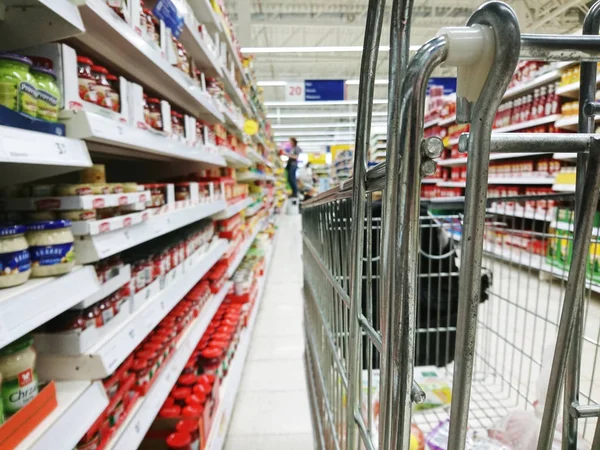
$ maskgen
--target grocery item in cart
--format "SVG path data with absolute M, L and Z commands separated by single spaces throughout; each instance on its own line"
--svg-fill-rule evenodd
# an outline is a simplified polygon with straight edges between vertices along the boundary
M 418 411 L 450 406 L 452 395 L 451 387 L 448 381 L 442 377 L 435 366 L 414 367 L 414 378 L 426 395 L 425 400 L 421 403 L 415 404 L 414 409 Z

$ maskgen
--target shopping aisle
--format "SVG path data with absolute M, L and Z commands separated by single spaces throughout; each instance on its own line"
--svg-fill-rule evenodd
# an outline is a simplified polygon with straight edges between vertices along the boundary
M 229 450 L 307 450 L 312 448 L 313 442 L 309 407 L 303 362 L 304 340 L 302 325 L 303 317 L 301 242 L 301 216 L 281 216 L 275 252 L 267 282 L 267 287 L 260 309 L 241 383 L 225 448 Z

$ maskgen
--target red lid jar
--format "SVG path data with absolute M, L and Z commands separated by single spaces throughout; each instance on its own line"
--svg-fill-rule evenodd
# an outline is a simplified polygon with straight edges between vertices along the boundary
M 172 405 L 168 406 L 163 405 L 163 406 L 159 412 L 159 417 L 168 419 L 171 418 L 176 418 L 181 417 L 182 411 L 180 407 L 176 405 Z
M 120 111 L 120 82 L 118 77 L 114 75 L 109 73 L 106 77 L 111 87 L 111 91 L 110 93 L 113 111 L 118 112 Z
M 175 432 L 168 436 L 166 440 L 166 445 L 169 450 L 192 450 L 192 438 L 189 433 Z
M 80 98 L 88 102 L 97 103 L 97 95 L 94 89 L 96 84 L 96 80 L 92 73 L 93 61 L 89 58 L 82 56 L 77 56 L 78 71 L 79 93 Z
M 204 407 L 189 406 L 189 405 L 184 407 L 180 415 L 184 418 L 192 418 L 196 419 L 201 417 L 204 411 Z
M 174 398 L 175 404 L 180 406 L 183 407 L 187 405 L 186 400 L 191 394 L 192 392 L 191 388 L 185 387 L 178 387 L 174 389 L 173 389 L 171 393 L 172 397 Z
M 84 310 L 83 314 L 83 318 L 86 323 L 86 328 L 95 328 L 93 327 L 99 328 L 103 326 L 103 321 L 102 316 L 99 309 L 96 305 L 92 305 Z
M 163 124 L 161 108 L 161 101 L 157 98 L 150 98 L 150 96 L 147 100 L 149 111 L 149 121 L 148 125 L 155 129 L 159 131 L 163 131 Z
M 107 81 L 108 70 L 104 67 L 97 65 L 93 65 L 91 68 L 93 75 L 96 81 L 96 83 L 93 88 L 97 95 L 96 103 L 100 106 L 110 109 L 113 109 L 112 102 L 111 93 L 112 89 L 110 84 L 108 80 Z
M 200 436 L 199 431 L 199 426 L 197 421 L 189 419 L 179 421 L 176 425 L 176 432 L 181 433 L 189 434 L 191 438 L 191 448 L 198 449 L 199 445 L 199 440 Z
M 136 377 L 136 385 L 141 388 L 147 384 L 150 380 L 151 376 L 150 375 L 150 367 L 147 360 L 140 358 L 136 358 L 133 362 L 131 370 Z
M 183 119 L 183 115 L 180 113 L 175 111 L 171 111 L 171 125 L 172 137 L 178 140 L 184 140 L 185 136 L 184 126 Z

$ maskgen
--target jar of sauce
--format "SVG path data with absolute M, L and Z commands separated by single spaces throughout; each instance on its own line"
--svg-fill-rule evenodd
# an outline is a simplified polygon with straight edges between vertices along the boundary
M 147 9 L 142 9 L 145 17 L 146 33 L 148 38 L 155 44 L 160 45 L 159 29 L 160 25 L 158 19 L 154 15 L 151 10 Z
M 96 83 L 93 87 L 97 95 L 96 103 L 100 106 L 110 109 L 113 109 L 111 94 L 112 88 L 107 78 L 108 74 L 108 70 L 104 67 L 97 65 L 93 65 L 91 68 L 93 77 L 94 76 Z
M 163 123 L 162 118 L 161 103 L 160 99 L 156 98 L 150 98 L 150 96 L 147 100 L 149 112 L 149 120 L 148 124 L 154 129 L 159 131 L 163 131 Z
M 146 359 L 136 358 L 133 362 L 131 370 L 135 374 L 136 378 L 136 386 L 142 388 L 149 382 L 151 377 L 150 374 L 150 368 Z
M 192 443 L 192 438 L 189 433 L 184 433 L 176 432 L 169 435 L 166 440 L 166 445 L 169 450 L 193 450 Z
M 95 90 L 96 80 L 92 72 L 93 61 L 89 58 L 82 56 L 77 57 L 78 70 L 79 92 L 80 98 L 91 103 L 97 103 L 97 94 Z
M 85 321 L 85 328 L 99 328 L 103 326 L 103 321 L 101 313 L 99 308 L 95 305 L 91 305 L 83 311 L 83 318 Z
M 118 112 L 120 111 L 120 81 L 118 77 L 114 75 L 109 73 L 106 78 L 109 83 L 111 87 L 110 98 L 111 96 L 112 107 L 113 111 Z
M 185 135 L 183 119 L 183 115 L 180 113 L 175 111 L 171 111 L 171 119 L 172 137 L 178 140 L 184 141 Z
M 190 447 L 194 450 L 198 450 L 200 442 L 200 436 L 198 422 L 194 420 L 188 419 L 179 421 L 176 425 L 176 432 L 181 433 L 189 434 L 191 438 L 191 442 Z
M 143 103 L 144 119 L 145 123 L 150 126 L 150 111 L 148 103 L 148 98 L 147 94 L 143 94 Z

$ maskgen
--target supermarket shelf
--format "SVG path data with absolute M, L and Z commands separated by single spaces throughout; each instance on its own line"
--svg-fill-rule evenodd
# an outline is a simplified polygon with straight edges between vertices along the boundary
M 239 266 L 249 250 L 256 237 L 260 232 L 263 228 L 263 223 L 256 225 L 254 230 L 251 236 L 246 239 L 241 245 L 237 255 L 234 260 L 229 267 L 226 274 L 228 278 L 231 278 Z
M 238 168 L 246 168 L 252 166 L 252 161 L 249 159 L 232 150 L 222 146 L 218 148 L 222 157 L 226 160 L 229 167 Z
M 59 136 L 5 126 L 0 126 L 0 185 L 21 184 L 90 167 L 92 162 L 85 143 L 77 139 L 71 139 Z M 15 164 L 19 164 L 19 171 L 15 170 Z
M 554 153 L 553 155 L 553 159 L 559 160 L 572 161 L 576 161 L 577 159 L 577 153 Z
M 246 213 L 246 217 L 251 217 L 256 214 L 262 209 L 264 205 L 262 201 L 257 203 L 256 204 L 256 205 L 247 209 Z
M 223 115 L 225 119 L 225 126 L 233 133 L 240 137 L 244 138 L 245 133 L 243 129 L 243 124 L 238 121 L 234 114 L 229 111 L 224 107 Z
M 247 151 L 248 156 L 250 160 L 256 163 L 265 165 L 269 165 L 269 162 L 253 148 L 249 148 Z
M 570 223 L 559 221 L 553 220 L 550 224 L 550 228 L 558 229 L 566 231 L 574 232 L 574 227 L 575 227 L 574 223 Z M 596 237 L 600 235 L 600 228 L 598 227 L 593 227 L 592 236 Z
M 150 190 L 141 192 L 116 194 L 95 195 L 44 197 L 21 197 L 7 198 L 3 200 L 5 209 L 13 211 L 25 211 L 58 210 L 64 211 L 75 210 L 88 210 L 100 208 L 113 207 L 143 203 L 150 199 Z
M 456 122 L 456 115 L 453 115 L 446 118 L 438 120 L 438 125 L 440 126 L 444 126 L 452 124 Z
M 523 176 L 519 177 L 488 177 L 488 184 L 505 184 L 528 185 L 550 185 L 554 183 L 554 177 Z M 466 187 L 466 181 L 446 181 L 438 183 L 438 186 L 443 187 Z
M 23 48 L 44 43 L 61 40 L 85 31 L 81 17 L 76 6 L 68 0 L 33 0 L 26 2 L 27 7 L 23 7 L 23 1 L 3 2 L 2 27 L 3 35 L 11 39 L 4 39 L 0 46 L 0 51 L 12 51 L 16 48 Z M 32 24 L 35 24 L 35 32 L 32 32 Z
M 197 68 L 201 69 L 207 76 L 215 78 L 222 76 L 222 67 L 217 57 L 201 36 L 200 33 L 190 17 L 186 14 L 183 28 L 179 40 L 183 45 L 194 62 Z
M 214 220 L 222 220 L 227 219 L 237 214 L 248 207 L 254 201 L 250 196 L 246 198 L 238 201 L 232 205 L 228 205 L 226 209 L 215 215 L 213 217 Z
M 576 81 L 578 82 L 568 84 L 568 85 L 559 86 L 556 91 L 557 95 L 573 99 L 578 99 L 579 97 L 580 81 Z M 600 83 L 600 76 L 597 76 L 596 83 Z
M 188 0 L 187 2 L 190 6 L 196 18 L 199 22 L 204 24 L 208 27 L 211 32 L 223 32 L 223 27 L 221 21 L 217 14 L 213 9 L 210 3 L 210 0 Z
M 175 384 L 185 365 L 215 314 L 230 288 L 231 283 L 227 282 L 217 294 L 213 296 L 204 306 L 199 316 L 189 326 L 180 339 L 173 355 L 166 365 L 162 368 L 152 386 L 146 395 L 140 398 L 125 421 L 108 444 L 105 449 L 134 449 L 139 447 L 146 433 L 152 424 L 169 393 Z
M 439 124 L 439 119 L 434 119 L 430 121 L 424 123 L 423 127 L 424 129 L 432 127 Z
M 134 226 L 77 240 L 75 244 L 76 253 L 78 262 L 85 264 L 97 261 L 125 250 L 205 218 L 225 209 L 227 206 L 224 200 L 213 202 L 154 216 L 142 223 Z
M 45 450 L 58 448 L 56 443 L 60 443 L 60 448 L 73 449 L 88 430 L 94 423 L 109 403 L 105 391 L 101 382 L 72 381 L 56 382 L 56 390 L 58 406 L 48 417 L 38 425 L 15 450 Z
M 501 215 L 506 216 L 530 219 L 538 221 L 542 221 L 547 222 L 551 221 L 555 216 L 554 212 L 551 213 L 543 211 L 534 211 L 518 207 L 513 206 L 499 207 L 498 204 L 486 209 L 488 213 Z
M 550 153 L 541 153 L 528 152 L 524 153 L 490 153 L 490 160 L 498 160 L 518 158 L 530 156 L 544 155 Z M 455 166 L 466 165 L 467 161 L 467 157 L 460 157 L 458 158 L 454 158 L 438 160 L 436 161 L 438 166 L 449 166 L 447 167 Z
M 503 127 L 496 128 L 492 131 L 495 133 L 502 133 L 515 131 L 529 128 L 550 123 L 556 122 L 562 116 L 559 114 L 555 114 L 536 119 L 518 123 L 510 125 Z
M 102 0 L 85 0 L 84 4 L 78 7 L 87 31 L 72 38 L 78 47 L 93 58 L 100 58 L 119 68 L 128 78 L 156 91 L 161 97 L 195 117 L 199 117 L 211 123 L 222 122 L 222 117 L 216 109 L 209 95 L 203 92 L 184 74 L 172 65 L 147 42 L 140 36 Z
M 128 125 L 118 123 L 111 119 L 89 112 L 82 111 L 72 113 L 65 121 L 68 136 L 86 140 L 91 151 L 139 158 L 164 160 L 179 159 L 217 166 L 225 166 L 226 162 L 218 153 L 194 148 L 169 137 L 148 130 L 144 130 Z
M 578 126 L 578 116 L 576 115 L 569 115 L 565 116 L 559 116 L 559 120 L 556 120 L 555 125 L 557 128 L 568 129 L 574 131 L 576 131 Z
M 191 255 L 191 261 L 187 261 L 171 271 L 165 280 L 165 287 L 154 296 L 150 298 L 111 333 L 105 336 L 83 355 L 68 355 L 48 354 L 41 351 L 38 357 L 38 372 L 43 378 L 61 380 L 78 380 L 101 379 L 113 373 L 135 348 L 210 269 L 222 256 L 226 251 L 228 244 L 226 240 L 218 240 L 207 253 Z
M 442 179 L 436 178 L 423 178 L 421 182 L 423 183 L 421 184 L 438 184 L 438 183 L 443 181 Z
M 238 182 L 246 182 L 263 181 L 272 180 L 275 178 L 261 173 L 251 172 L 243 172 L 245 173 L 238 174 L 237 179 Z
M 244 99 L 243 93 L 239 87 L 235 79 L 226 67 L 223 71 L 222 81 L 223 79 L 224 86 L 227 92 L 236 105 L 242 108 L 247 115 L 251 115 L 252 114 L 249 107 Z
M 562 71 L 559 69 L 555 69 L 539 75 L 534 78 L 534 79 L 519 86 L 514 87 L 507 90 L 504 95 L 503 100 L 507 100 L 539 87 L 544 86 L 548 84 L 553 81 L 560 79 Z
M 276 242 L 277 236 L 275 236 L 269 253 L 266 257 L 264 275 L 259 282 L 259 288 L 256 301 L 253 307 L 246 329 L 242 332 L 236 352 L 228 370 L 228 373 L 220 388 L 220 397 L 217 410 L 215 413 L 212 426 L 208 436 L 208 440 L 205 449 L 208 450 L 222 450 L 223 448 L 233 411 L 237 394 L 240 384 L 245 363 L 249 351 L 252 334 L 258 315 L 263 295 Z
M 131 280 L 131 266 L 128 264 L 121 268 L 118 274 L 98 287 L 100 288 L 93 294 L 71 308 L 81 310 L 86 308 L 107 297 L 121 288 Z
M 72 272 L 58 277 L 38 278 L 33 278 L 20 286 L 0 290 L 0 347 L 2 347 L 36 328 L 94 294 L 101 288 L 93 267 L 87 266 L 85 267 L 76 267 Z
M 559 192 L 575 192 L 576 190 L 576 185 L 574 184 L 554 184 L 552 187 L 553 190 Z

